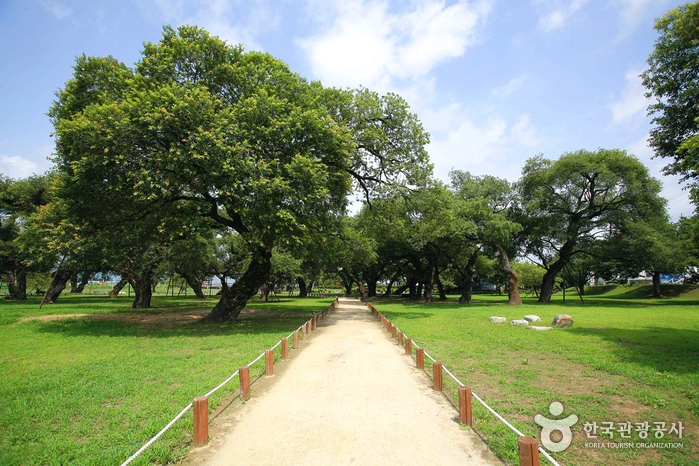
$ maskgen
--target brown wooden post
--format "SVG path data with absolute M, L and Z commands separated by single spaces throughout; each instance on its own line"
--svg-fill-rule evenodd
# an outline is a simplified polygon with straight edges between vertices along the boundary
M 519 462 L 519 466 L 540 466 L 538 443 L 536 439 L 528 436 L 522 436 L 518 438 Z
M 391 328 L 391 334 L 392 338 L 396 338 L 397 333 L 397 329 L 395 325 L 392 325 Z
M 442 391 L 442 362 L 433 362 L 433 376 L 434 390 L 438 391 Z
M 193 401 L 193 442 L 195 447 L 203 446 L 208 443 L 208 396 L 198 396 Z
M 299 344 L 299 332 L 298 330 L 293 332 L 293 348 L 296 349 L 298 348 Z
M 273 375 L 273 356 L 274 354 L 272 349 L 267 349 L 265 352 L 265 376 L 269 376 Z
M 411 338 L 406 338 L 405 341 L 405 351 L 407 355 L 412 355 L 412 342 Z
M 403 345 L 403 332 L 398 332 L 398 341 L 401 346 Z
M 471 391 L 469 387 L 465 386 L 460 386 L 458 389 L 459 403 L 459 407 L 460 419 L 461 423 L 465 425 L 472 426 L 472 416 L 471 395 Z
M 424 368 L 424 350 L 423 348 L 420 348 L 416 349 L 416 366 L 419 370 Z
M 282 349 L 281 358 L 284 359 L 288 358 L 289 348 L 289 346 L 288 337 L 286 337 L 282 339 Z
M 245 401 L 249 400 L 251 395 L 251 391 L 250 370 L 249 366 L 244 366 L 239 368 L 239 372 L 240 384 L 241 395 Z

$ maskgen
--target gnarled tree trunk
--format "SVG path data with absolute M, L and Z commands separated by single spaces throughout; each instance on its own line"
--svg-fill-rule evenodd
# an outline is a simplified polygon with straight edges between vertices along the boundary
M 461 283 L 461 295 L 459 299 L 459 304 L 470 304 L 471 302 L 474 282 L 473 278 L 474 276 L 474 270 L 478 255 L 478 250 L 476 250 L 469 258 L 465 268 L 460 271 L 462 280 Z
M 121 290 L 127 285 L 128 281 L 127 279 L 123 278 L 122 278 L 118 283 L 113 286 L 112 290 L 108 294 L 110 298 L 116 298 Z
M 297 282 L 299 286 L 299 297 L 302 298 L 307 298 L 308 296 L 308 292 L 306 283 L 304 278 L 302 277 L 297 277 Z
M 194 292 L 197 298 L 201 299 L 205 299 L 206 297 L 203 292 L 202 287 L 202 282 L 196 279 L 193 275 L 186 273 L 179 273 L 185 280 L 189 286 Z
M 271 252 L 259 249 L 253 252 L 251 263 L 243 276 L 228 288 L 222 288 L 221 297 L 219 301 L 209 314 L 203 320 L 213 322 L 218 322 L 235 321 L 247 303 L 249 299 L 255 295 L 261 286 L 267 282 L 271 272 Z
M 652 276 L 653 292 L 653 296 L 657 298 L 663 297 L 662 296 L 660 286 L 660 273 L 658 272 L 654 272 Z
M 26 281 L 26 269 L 20 265 L 13 270 L 9 270 L 5 273 L 10 299 L 17 300 L 27 300 Z
M 49 304 L 53 303 L 57 300 L 61 293 L 66 287 L 68 282 L 73 275 L 74 269 L 70 268 L 71 269 L 58 269 L 55 273 L 52 281 L 46 293 L 45 303 Z
M 498 257 L 501 268 L 505 275 L 506 283 L 505 287 L 508 294 L 508 305 L 522 305 L 522 301 L 518 289 L 518 275 L 514 269 L 511 266 L 508 255 L 502 247 L 498 244 L 493 245 L 498 253 Z

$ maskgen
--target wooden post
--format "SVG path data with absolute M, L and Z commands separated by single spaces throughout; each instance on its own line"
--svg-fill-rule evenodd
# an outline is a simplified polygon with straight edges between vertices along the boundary
M 420 348 L 416 349 L 416 366 L 419 370 L 424 368 L 424 350 L 423 348 Z
M 208 396 L 198 396 L 193 401 L 193 442 L 195 447 L 203 446 L 208 443 Z
M 407 355 L 412 355 L 412 342 L 411 338 L 406 338 L 405 341 L 405 351 Z
M 306 324 L 303 324 L 301 327 L 302 334 L 301 335 L 302 340 L 305 340 L 307 331 L 306 326 Z
M 433 376 L 434 390 L 438 391 L 442 391 L 442 362 L 433 362 Z
M 299 332 L 298 330 L 293 332 L 293 348 L 296 349 L 298 348 L 299 344 Z
M 241 395 L 245 401 L 249 400 L 251 395 L 250 369 L 249 366 L 244 366 L 239 368 L 239 372 L 240 384 Z
M 519 462 L 519 466 L 540 466 L 538 443 L 536 439 L 528 436 L 522 436 L 518 438 Z
M 391 334 L 392 338 L 396 338 L 397 334 L 397 329 L 395 325 L 392 325 L 391 328 Z
M 403 345 L 403 332 L 398 332 L 398 341 L 401 346 Z
M 284 359 L 288 358 L 289 348 L 289 346 L 288 337 L 286 337 L 282 339 L 282 349 L 281 358 Z
M 460 386 L 458 389 L 459 403 L 459 407 L 460 419 L 461 423 L 465 425 L 472 426 L 472 416 L 471 395 L 471 391 L 469 387 L 465 386 Z
M 267 349 L 265 352 L 265 376 L 269 376 L 273 375 L 273 354 L 274 354 L 272 349 Z

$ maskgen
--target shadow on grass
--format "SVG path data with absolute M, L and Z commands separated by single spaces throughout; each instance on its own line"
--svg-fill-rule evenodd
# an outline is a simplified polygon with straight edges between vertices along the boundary
M 657 372 L 671 372 L 679 374 L 696 373 L 696 362 L 699 358 L 699 330 L 682 329 L 663 327 L 650 327 L 643 329 L 597 328 L 579 328 L 571 327 L 567 332 L 580 335 L 596 337 L 619 344 L 611 350 L 623 361 L 653 368 Z

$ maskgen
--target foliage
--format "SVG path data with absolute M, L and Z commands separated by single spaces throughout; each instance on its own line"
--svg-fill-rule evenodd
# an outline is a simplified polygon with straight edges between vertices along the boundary
M 695 205 L 699 202 L 699 118 L 699 1 L 679 6 L 656 21 L 655 28 L 659 35 L 648 61 L 649 67 L 642 75 L 647 97 L 656 99 L 648 107 L 649 114 L 653 116 L 652 122 L 656 125 L 650 132 L 649 144 L 655 151 L 656 156 L 674 160 L 664 168 L 666 173 L 683 175 L 685 180 L 689 180 Z
M 527 160 L 519 184 L 521 203 L 520 222 L 525 226 L 523 241 L 525 253 L 535 256 L 547 272 L 543 279 L 540 300 L 545 302 L 550 299 L 556 275 L 563 270 L 572 257 L 587 249 L 598 240 L 608 238 L 615 228 L 629 221 L 647 221 L 664 214 L 666 201 L 659 197 L 660 183 L 650 176 L 646 167 L 633 156 L 624 151 L 599 149 L 596 153 L 583 150 L 564 154 L 555 162 L 540 156 Z

